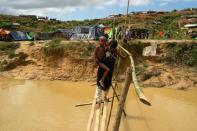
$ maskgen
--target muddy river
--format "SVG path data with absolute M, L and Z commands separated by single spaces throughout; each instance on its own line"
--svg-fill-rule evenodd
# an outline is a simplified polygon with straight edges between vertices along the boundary
M 91 106 L 75 107 L 75 104 L 90 102 L 93 97 L 95 89 L 92 85 L 94 83 L 81 82 L 71 83 L 73 82 L 53 81 L 40 81 L 20 80 L 16 80 L 5 78 L 0 78 L 0 131 L 85 131 L 88 118 Z M 120 131 L 197 131 L 197 89 L 191 89 L 186 91 L 164 88 L 160 89 L 152 88 L 145 88 L 145 93 L 152 103 L 151 108 L 139 102 L 133 89 L 131 87 L 126 103 L 126 111 L 128 116 L 122 119 Z M 112 114 L 112 119 L 113 119 L 116 112 L 117 101 Z M 109 126 L 112 127 L 113 120 Z

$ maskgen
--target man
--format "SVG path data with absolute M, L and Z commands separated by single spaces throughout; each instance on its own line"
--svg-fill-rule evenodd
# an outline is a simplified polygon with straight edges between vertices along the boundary
M 109 47 L 104 47 L 106 48 L 105 50 L 105 54 L 103 60 L 104 64 L 109 68 L 109 72 L 106 77 L 104 81 L 104 88 L 101 87 L 99 83 L 100 80 L 105 72 L 105 70 L 103 68 L 99 67 L 97 73 L 97 85 L 96 94 L 97 92 L 96 101 L 96 109 L 100 108 L 101 99 L 102 93 L 103 90 L 104 94 L 104 101 L 108 101 L 107 102 L 109 101 L 107 94 L 108 96 L 109 89 L 112 83 L 112 79 L 114 68 L 115 63 L 117 56 L 117 41 L 113 40 L 112 40 L 109 45 Z

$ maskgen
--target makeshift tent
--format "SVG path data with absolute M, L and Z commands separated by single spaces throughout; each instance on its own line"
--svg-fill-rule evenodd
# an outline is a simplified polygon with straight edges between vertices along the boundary
M 112 28 L 108 27 L 103 27 L 104 33 L 105 34 L 107 34 L 109 39 L 111 39 L 113 35 L 113 31 Z
M 34 34 L 35 36 L 34 32 L 27 32 L 26 35 L 28 38 L 28 40 L 34 40 Z
M 73 35 L 73 31 L 72 30 L 64 29 L 59 29 L 53 33 L 53 37 L 57 37 L 67 39 L 65 40 L 70 40 L 71 36 Z
M 149 36 L 149 31 L 146 29 L 141 29 L 137 28 L 139 29 L 130 29 L 129 32 L 126 37 L 128 39 L 134 38 L 135 39 L 147 39 Z
M 53 33 L 49 32 L 50 33 L 46 32 L 40 32 L 36 34 L 35 37 L 36 40 L 48 40 L 52 39 L 52 37 Z
M 78 26 L 73 29 L 73 34 L 71 38 L 71 40 L 86 40 L 84 39 L 93 40 L 98 39 L 102 34 L 101 28 L 98 26 L 91 26 L 93 27 L 89 26 Z
M 15 32 L 11 32 L 11 36 L 13 40 L 18 41 L 20 41 L 25 40 L 23 41 L 28 40 L 28 38 L 26 34 L 26 33 L 19 31 L 13 31 Z
M 0 40 L 4 41 L 5 40 L 9 40 L 10 36 L 10 31 L 2 29 L 0 29 Z

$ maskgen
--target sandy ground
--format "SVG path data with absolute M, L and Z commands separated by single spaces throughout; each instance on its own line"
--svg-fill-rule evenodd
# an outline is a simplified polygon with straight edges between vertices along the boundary
M 21 47 L 15 52 L 23 52 L 29 56 L 26 59 L 26 61 L 30 61 L 30 63 L 24 66 L 18 66 L 14 69 L 10 70 L 11 71 L 0 72 L 0 75 L 12 77 L 16 79 L 21 79 L 42 80 L 55 80 L 78 81 L 95 81 L 96 77 L 96 73 L 97 69 L 95 68 L 92 60 L 88 59 L 77 59 L 66 56 L 59 58 L 46 60 L 42 58 L 41 51 L 41 47 L 43 46 L 43 42 L 47 41 L 41 41 L 32 46 L 29 45 L 30 42 L 21 42 Z M 195 68 L 191 68 L 177 65 L 173 65 L 150 61 L 152 60 L 145 60 L 140 63 L 136 66 L 142 69 L 141 74 L 139 72 L 138 78 L 140 82 L 143 87 L 170 87 L 185 90 L 192 87 L 197 87 L 197 73 Z M 157 76 L 152 76 L 146 80 L 141 80 L 141 77 L 143 77 L 144 73 L 153 73 L 157 71 L 161 74 Z M 162 42 L 162 40 L 140 40 L 146 42 Z M 184 40 L 165 40 L 165 42 L 171 42 L 175 41 L 180 42 L 184 42 Z M 139 67 L 144 65 L 149 65 L 145 68 Z M 65 41 L 62 43 L 67 43 L 70 41 Z M 124 74 L 123 72 L 122 77 L 125 78 Z M 139 70 L 137 68 L 137 75 Z M 187 42 L 193 42 L 192 40 Z

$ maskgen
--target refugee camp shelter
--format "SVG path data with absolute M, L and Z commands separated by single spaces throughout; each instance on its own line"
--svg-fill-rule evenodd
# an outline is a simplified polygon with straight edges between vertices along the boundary
M 112 28 L 108 27 L 103 27 L 103 30 L 104 34 L 107 34 L 110 40 L 112 37 L 113 33 Z
M 10 31 L 2 29 L 0 29 L 0 41 L 6 41 L 10 39 Z
M 25 41 L 29 40 L 26 34 L 26 33 L 19 31 L 12 31 L 14 32 L 10 32 L 12 33 L 10 34 L 12 38 L 12 40 L 17 41 Z
M 53 37 L 67 39 L 65 40 L 70 40 L 71 36 L 73 35 L 73 31 L 68 29 L 60 29 L 56 30 L 53 34 Z
M 101 35 L 102 34 L 101 29 L 99 26 L 78 26 L 73 29 L 73 34 L 71 38 L 71 40 L 84 40 L 88 39 L 89 40 L 93 40 L 98 39 Z
M 35 34 L 35 38 L 33 39 L 38 40 L 48 40 L 52 39 L 53 35 L 53 33 L 51 32 L 40 32 Z
M 26 36 L 28 37 L 28 40 L 34 40 L 35 33 L 33 32 L 26 32 Z
M 184 26 L 188 31 L 187 31 L 190 37 L 196 39 L 197 39 L 197 24 L 188 24 Z
M 131 38 L 136 39 L 147 39 L 149 36 L 149 31 L 146 29 L 141 29 L 137 28 L 135 29 L 130 29 L 126 35 L 127 40 L 128 39 L 133 39 Z

